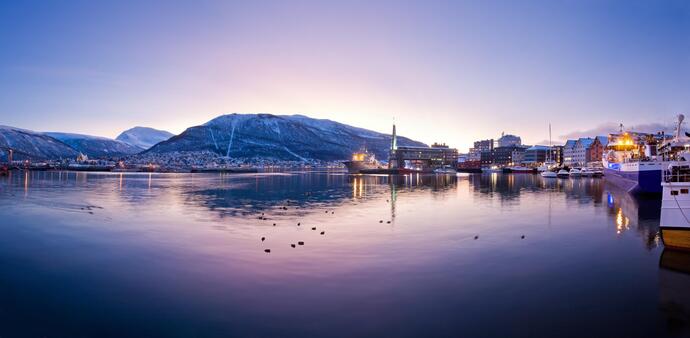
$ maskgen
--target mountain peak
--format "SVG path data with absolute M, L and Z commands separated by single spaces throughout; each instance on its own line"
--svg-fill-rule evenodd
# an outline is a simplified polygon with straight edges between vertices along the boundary
M 350 158 L 351 154 L 365 146 L 379 158 L 387 158 L 391 139 L 390 135 L 360 128 L 325 119 L 316 119 L 301 115 L 245 114 L 232 113 L 219 116 L 200 126 L 189 128 L 179 135 L 151 147 L 150 152 L 159 153 L 182 151 L 211 151 L 223 156 L 242 158 L 260 158 L 299 161 L 306 159 L 325 160 L 344 160 Z M 425 146 L 425 144 L 402 137 L 398 137 L 399 145 Z
M 168 139 L 175 135 L 167 131 L 161 130 L 148 127 L 136 126 L 121 133 L 116 139 L 117 140 L 142 149 L 148 149 L 160 142 Z

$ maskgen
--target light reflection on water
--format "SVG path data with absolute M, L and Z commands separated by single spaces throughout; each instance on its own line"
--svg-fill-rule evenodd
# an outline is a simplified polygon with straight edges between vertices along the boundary
M 15 173 L 0 180 L 0 218 L 4 220 L 0 245 L 0 306 L 0 335 L 24 333 L 28 336 L 122 335 L 155 336 L 373 336 L 449 336 L 614 336 L 641 337 L 687 332 L 681 309 L 688 309 L 689 304 L 675 304 L 669 313 L 659 267 L 662 248 L 658 235 L 659 201 L 634 199 L 597 179 L 543 179 L 537 175 L 462 175 L 352 176 L 337 172 L 303 172 L 229 175 L 181 174 L 105 174 L 62 172 Z

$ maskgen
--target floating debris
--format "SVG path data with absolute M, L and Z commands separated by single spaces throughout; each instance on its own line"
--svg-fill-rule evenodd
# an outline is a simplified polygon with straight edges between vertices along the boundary
M 294 248 L 297 246 L 295 244 L 291 244 L 291 247 Z
M 390 221 L 385 222 L 388 224 L 389 224 L 392 222 Z
M 317 228 L 316 227 L 312 227 L 312 230 L 316 230 Z
M 380 220 L 379 223 L 383 223 L 383 220 Z
M 480 237 L 477 235 L 473 237 L 475 238 L 474 239 L 476 240 Z
M 265 249 L 264 252 L 269 253 L 272 251 L 269 249 Z
M 302 224 L 299 222 L 296 224 L 299 226 Z
M 334 210 L 333 212 L 330 213 L 333 214 L 334 214 Z
M 326 213 L 328 213 L 327 209 L 325 212 Z
M 262 242 L 265 241 L 265 237 L 261 237 L 261 240 Z
M 276 223 L 273 223 L 273 226 L 276 226 Z
M 325 231 L 323 231 L 319 234 L 324 235 L 325 235 Z
M 524 239 L 525 237 L 525 235 L 523 235 L 522 234 L 521 239 Z
M 299 241 L 298 244 L 299 245 L 304 245 L 304 242 L 303 241 Z

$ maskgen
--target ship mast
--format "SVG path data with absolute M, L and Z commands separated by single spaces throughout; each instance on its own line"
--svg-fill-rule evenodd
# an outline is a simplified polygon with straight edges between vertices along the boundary
M 683 114 L 679 114 L 678 117 L 678 121 L 676 133 L 676 140 L 677 142 L 680 138 L 681 130 L 681 126 L 684 120 L 684 116 Z
M 549 157 L 547 161 L 549 163 L 551 163 L 553 159 L 552 156 L 552 148 L 551 123 L 549 123 L 549 142 L 548 157 Z

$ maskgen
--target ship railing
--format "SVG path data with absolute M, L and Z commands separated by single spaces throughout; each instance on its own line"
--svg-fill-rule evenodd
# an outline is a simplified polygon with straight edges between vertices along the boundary
M 681 166 L 671 166 L 667 169 L 663 171 L 663 178 L 664 182 L 668 183 L 677 182 L 690 182 L 690 166 L 686 165 Z

